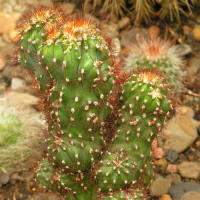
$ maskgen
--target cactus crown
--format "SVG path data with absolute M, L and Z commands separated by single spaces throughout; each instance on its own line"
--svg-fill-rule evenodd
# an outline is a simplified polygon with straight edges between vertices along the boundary
M 43 94 L 43 103 L 48 125 L 49 137 L 46 141 L 48 152 L 45 158 L 39 163 L 37 171 L 37 179 L 42 185 L 50 190 L 58 191 L 69 200 L 119 200 L 123 199 L 134 200 L 144 200 L 144 187 L 149 184 L 153 176 L 153 168 L 151 156 L 151 144 L 156 135 L 160 132 L 167 114 L 170 110 L 170 103 L 167 96 L 166 80 L 157 69 L 152 68 L 152 62 L 148 64 L 150 69 L 143 69 L 137 70 L 130 74 L 128 79 L 120 85 L 119 93 L 113 90 L 116 86 L 115 76 L 111 71 L 112 60 L 110 53 L 109 46 L 99 30 L 90 20 L 69 18 L 65 20 L 63 16 L 59 11 L 52 9 L 39 9 L 22 25 L 21 38 L 21 48 L 20 61 L 24 67 L 31 69 L 35 73 L 40 89 Z M 118 106 L 117 113 L 109 101 L 112 95 L 120 96 L 119 102 L 115 102 Z M 157 68 L 161 63 L 157 62 Z

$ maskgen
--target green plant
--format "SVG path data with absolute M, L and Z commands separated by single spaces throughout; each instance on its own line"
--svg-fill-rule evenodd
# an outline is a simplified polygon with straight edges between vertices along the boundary
M 42 8 L 34 12 L 22 26 L 21 37 L 21 53 L 19 59 L 23 66 L 32 70 L 36 76 L 42 96 L 48 127 L 49 137 L 46 142 L 48 154 L 38 165 L 36 179 L 47 189 L 61 193 L 68 200 L 118 200 L 122 199 L 135 200 L 145 200 L 145 187 L 149 185 L 153 177 L 153 168 L 151 154 L 151 145 L 153 140 L 161 130 L 166 116 L 170 109 L 170 103 L 167 96 L 167 80 L 156 67 L 151 65 L 148 69 L 142 67 L 133 71 L 111 67 L 113 61 L 108 43 L 102 36 L 100 31 L 89 19 L 75 19 L 70 17 L 64 20 L 62 13 L 57 10 Z
M 9 105 L 5 102 L 3 100 L 0 104 L 0 174 L 5 173 L 10 174 L 18 170 L 22 170 L 30 166 L 39 159 L 41 158 L 42 154 L 42 149 L 38 147 L 40 147 L 40 142 L 44 137 L 42 132 L 40 129 L 43 125 L 36 123 L 36 119 L 38 121 L 39 117 L 38 114 L 34 113 L 30 116 L 28 111 L 22 106 L 18 107 Z

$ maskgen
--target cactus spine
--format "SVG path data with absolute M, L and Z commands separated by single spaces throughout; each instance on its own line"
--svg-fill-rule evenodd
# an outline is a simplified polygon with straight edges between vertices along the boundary
M 62 14 L 57 10 L 44 8 L 34 12 L 22 26 L 21 37 L 21 50 L 20 61 L 24 66 L 34 71 L 43 95 L 44 110 L 47 118 L 49 135 L 47 142 L 48 152 L 45 158 L 41 161 L 37 170 L 37 179 L 42 185 L 50 190 L 58 191 L 69 200 L 118 200 L 122 199 L 135 200 L 144 200 L 143 188 L 149 184 L 153 175 L 153 168 L 151 160 L 151 143 L 161 129 L 165 118 L 170 109 L 170 104 L 167 99 L 166 79 L 155 69 L 142 69 L 130 74 L 128 79 L 120 85 L 121 96 L 118 105 L 118 117 L 116 121 L 111 117 L 114 110 L 109 100 L 116 77 L 112 76 L 111 70 L 109 65 L 110 51 L 106 41 L 101 35 L 100 31 L 90 20 L 69 18 L 65 20 Z M 112 122 L 111 128 L 107 128 L 108 122 Z

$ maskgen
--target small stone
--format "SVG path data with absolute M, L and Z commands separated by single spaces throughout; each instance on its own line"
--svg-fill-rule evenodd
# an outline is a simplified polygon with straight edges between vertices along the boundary
M 154 164 L 159 167 L 162 167 L 164 170 L 167 166 L 167 163 L 166 159 L 162 158 L 163 159 L 156 160 L 155 159 Z
M 68 3 L 64 2 L 66 3 L 62 3 L 57 6 L 64 11 L 65 15 L 69 15 L 73 13 L 76 7 L 77 6 L 73 3 Z
M 199 177 L 200 171 L 200 162 L 191 162 L 185 161 L 180 164 L 178 166 L 179 173 L 180 173 L 182 177 L 188 178 L 192 178 L 197 179 Z
M 10 178 L 9 177 L 7 174 L 4 174 L 0 176 L 0 184 L 4 185 L 8 183 Z
M 19 18 L 20 18 L 21 14 L 17 12 L 16 13 L 12 12 L 12 15 L 7 14 L 3 12 L 0 12 L 0 33 L 4 34 L 8 34 L 10 32 L 8 31 L 15 30 L 16 23 Z
M 192 118 L 194 117 L 194 111 L 192 110 L 193 109 L 187 106 L 180 106 L 182 107 L 178 107 L 176 110 L 176 112 L 180 114 L 181 115 L 186 116 Z
M 126 17 L 123 17 L 118 23 L 118 27 L 119 29 L 123 29 L 125 27 L 130 24 L 130 18 Z
M 166 171 L 169 173 L 176 173 L 177 171 L 177 165 L 173 164 L 169 164 L 167 167 Z
M 184 194 L 185 193 L 191 191 L 193 191 L 200 192 L 200 184 L 196 183 L 189 182 L 185 182 L 185 183 L 176 184 L 172 184 L 171 188 L 169 189 L 169 193 L 173 199 L 174 200 L 180 200 L 181 198 Z M 189 199 L 192 200 L 194 199 Z
M 182 27 L 183 31 L 183 32 L 185 36 L 189 35 L 192 30 L 193 29 L 188 26 L 185 25 Z
M 11 89 L 16 90 L 24 89 L 26 87 L 26 83 L 25 80 L 18 78 L 12 78 L 11 83 Z
M 165 178 L 171 179 L 171 180 L 173 184 L 177 184 L 181 183 L 181 178 L 179 174 L 173 173 L 171 174 L 170 174 Z
M 179 153 L 187 149 L 196 139 L 198 135 L 197 132 L 198 122 L 191 117 L 192 114 L 189 111 L 188 114 L 185 115 L 178 113 L 171 119 L 169 120 L 163 130 L 163 136 L 165 141 L 164 146 L 165 153 L 168 149 L 178 152 Z
M 6 65 L 6 60 L 4 56 L 0 55 L 0 71 L 3 70 Z
M 111 38 L 119 37 L 118 36 L 119 34 L 118 30 L 118 28 L 117 24 L 112 23 L 106 24 L 108 23 L 105 23 L 101 24 L 101 29 L 103 33 L 104 31 L 105 36 Z
M 29 106 L 36 105 L 38 102 L 38 98 L 32 95 L 26 93 L 22 93 L 14 91 L 10 91 L 6 93 L 5 97 L 8 104 L 8 105 L 23 106 Z
M 169 149 L 168 151 L 167 149 L 165 156 L 168 162 L 169 161 L 170 163 L 174 163 L 178 158 L 178 153 L 176 151 Z
M 163 195 L 158 199 L 161 200 L 171 200 L 173 199 L 169 196 L 171 195 L 165 194 Z
M 124 33 L 121 37 L 121 43 L 122 47 L 130 47 L 130 43 L 131 44 L 137 43 L 137 42 L 140 37 L 143 38 L 144 36 L 144 39 L 147 35 L 147 30 L 143 28 L 133 28 L 127 32 Z
M 171 186 L 171 180 L 166 178 L 158 178 L 154 181 L 153 182 L 150 187 L 150 192 L 152 196 L 156 196 L 158 197 L 162 195 L 167 194 L 169 189 Z
M 152 143 L 152 157 L 155 159 L 160 159 L 164 157 L 164 152 L 162 148 L 158 146 L 158 140 L 156 139 L 154 139 Z
M 20 39 L 19 31 L 17 30 L 13 30 L 9 31 L 9 38 L 12 42 L 16 42 L 15 43 L 19 41 Z
M 194 27 L 194 29 L 192 31 L 193 35 L 196 40 L 200 40 L 200 26 L 198 26 Z
M 200 200 L 200 193 L 199 192 L 192 191 L 185 193 L 181 198 L 181 200 Z
M 196 76 L 196 75 L 200 69 L 200 57 L 198 56 L 194 56 L 196 57 L 192 57 L 190 58 L 187 72 L 190 76 Z

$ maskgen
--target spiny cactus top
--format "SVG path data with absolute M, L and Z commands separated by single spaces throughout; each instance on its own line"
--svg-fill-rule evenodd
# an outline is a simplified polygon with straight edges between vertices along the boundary
M 69 200 L 119 200 L 123 199 L 132 200 L 144 200 L 142 189 L 151 181 L 153 174 L 153 169 L 151 161 L 151 143 L 162 127 L 166 115 L 170 109 L 170 104 L 167 98 L 166 80 L 155 70 L 144 69 L 133 73 L 125 83 L 120 86 L 121 95 L 119 106 L 117 121 L 112 114 L 113 108 L 109 100 L 115 80 L 109 66 L 110 54 L 109 46 L 99 30 L 90 20 L 83 19 L 65 18 L 58 10 L 42 8 L 34 12 L 22 26 L 21 35 L 21 54 L 19 59 L 23 66 L 34 71 L 40 85 L 40 89 L 43 94 L 44 109 L 48 123 L 49 135 L 47 142 L 48 152 L 45 158 L 40 162 L 37 172 L 37 180 L 48 189 L 59 192 Z
M 136 38 L 137 41 L 130 50 L 131 50 L 131 52 L 125 61 L 125 70 L 132 71 L 144 68 L 151 69 L 152 67 L 157 68 L 163 72 L 166 76 L 168 80 L 169 83 L 173 85 L 177 88 L 181 86 L 180 77 L 181 75 L 182 77 L 182 72 L 180 68 L 182 61 L 178 53 L 176 46 L 173 46 L 171 41 L 162 39 L 159 35 L 159 31 L 156 27 L 152 26 L 149 30 L 148 36 L 146 37 L 140 37 Z M 177 77 L 178 75 L 179 79 L 178 81 Z

